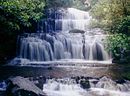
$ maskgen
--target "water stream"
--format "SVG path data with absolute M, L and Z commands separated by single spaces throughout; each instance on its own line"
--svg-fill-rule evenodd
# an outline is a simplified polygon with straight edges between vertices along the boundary
M 46 19 L 42 19 L 38 24 L 37 33 L 33 33 L 29 34 L 29 33 L 23 35 L 19 37 L 19 46 L 18 55 L 17 57 L 21 60 L 23 60 L 28 59 L 25 61 L 34 62 L 37 64 L 41 63 L 39 62 L 50 61 L 58 61 L 63 60 L 61 61 L 68 60 L 74 61 L 77 59 L 84 60 L 92 62 L 99 61 L 108 61 L 110 64 L 111 58 L 111 57 L 109 53 L 105 50 L 105 46 L 103 41 L 105 40 L 106 35 L 105 33 L 104 35 L 102 30 L 98 28 L 94 29 L 88 29 L 88 27 L 89 23 L 92 18 L 89 14 L 89 12 L 87 12 L 72 8 L 62 9 L 48 9 L 46 12 L 47 17 Z
M 36 67 L 45 67 L 43 68 L 50 66 L 50 69 L 37 71 L 40 75 L 42 71 L 46 71 L 42 73 L 49 75 L 57 77 L 62 77 L 62 79 L 47 79 L 46 83 L 44 84 L 43 85 L 43 90 L 47 95 L 48 96 L 130 96 L 130 81 L 125 80 L 122 82 L 115 81 L 107 77 L 86 79 L 82 78 L 77 81 L 75 77 L 75 79 L 65 78 L 63 77 L 72 76 L 87 76 L 94 77 L 98 76 L 98 77 L 102 76 L 107 73 L 107 74 L 111 73 L 108 66 L 103 66 L 111 63 L 111 57 L 109 53 L 105 50 L 105 45 L 104 41 L 107 35 L 102 30 L 98 28 L 92 29 L 88 29 L 88 27 L 89 23 L 92 18 L 89 14 L 88 12 L 87 12 L 72 8 L 68 8 L 64 9 L 60 8 L 62 9 L 47 9 L 46 12 L 47 17 L 46 19 L 42 19 L 38 24 L 37 31 L 36 33 L 27 33 L 20 36 L 19 35 L 18 42 L 19 46 L 17 47 L 19 48 L 17 56 L 14 60 L 11 61 L 11 64 L 19 64 L 25 67 L 27 66 L 25 65 Z M 86 83 L 87 81 L 87 88 L 83 88 L 81 81 L 85 82 Z
M 128 81 L 126 81 L 122 83 L 118 83 L 106 77 L 103 77 L 98 80 L 99 79 L 90 79 L 87 81 L 84 80 L 86 79 L 81 79 L 78 81 L 74 79 L 65 78 L 63 79 L 48 79 L 46 84 L 43 85 L 43 91 L 47 93 L 48 96 L 129 96 L 130 94 L 130 82 Z M 89 84 L 86 84 L 86 87 L 90 86 L 89 87 L 91 88 L 83 88 L 81 82 L 87 82 L 85 83 L 89 82 Z

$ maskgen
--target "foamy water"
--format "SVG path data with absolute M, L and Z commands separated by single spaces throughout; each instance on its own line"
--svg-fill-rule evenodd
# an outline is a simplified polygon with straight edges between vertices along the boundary
M 74 81 L 76 80 L 68 79 L 51 79 L 47 81 L 46 84 L 43 85 L 43 91 L 49 96 L 130 96 L 130 90 L 129 90 L 130 88 L 129 83 L 127 87 L 128 87 L 128 90 L 126 91 L 120 90 L 119 92 L 119 89 L 116 90 L 104 88 L 94 88 L 90 86 L 90 88 L 88 89 L 83 89 L 80 84 L 78 84 Z M 113 87 L 117 88 L 117 86 L 112 84 L 114 82 L 115 84 L 115 82 L 105 77 L 104 77 L 100 80 L 98 81 L 101 83 L 106 82 L 103 84 L 109 83 L 111 84 L 111 88 Z M 108 80 L 107 82 L 105 81 Z M 108 86 L 109 88 L 109 85 Z

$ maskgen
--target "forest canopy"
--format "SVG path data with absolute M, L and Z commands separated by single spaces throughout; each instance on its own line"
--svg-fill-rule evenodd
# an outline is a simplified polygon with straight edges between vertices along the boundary
M 110 29 L 111 32 L 128 32 L 128 27 L 130 26 L 129 22 L 130 18 L 130 1 L 128 0 L 100 0 L 92 7 L 91 12 L 91 14 L 93 17 L 94 18 L 98 21 L 99 24 L 96 25 L 99 27 L 104 27 Z M 101 26 L 98 26 L 99 25 Z
M 16 30 L 20 30 L 22 28 L 31 26 L 31 21 L 36 21 L 40 19 L 40 18 L 43 14 L 42 10 L 43 10 L 45 5 L 45 1 L 43 0 L 1 0 L 0 3 L 0 23 L 1 25 L 0 30 L 1 32 L 5 32 L 7 31 L 8 33 L 8 30 L 12 30 L 12 31 Z

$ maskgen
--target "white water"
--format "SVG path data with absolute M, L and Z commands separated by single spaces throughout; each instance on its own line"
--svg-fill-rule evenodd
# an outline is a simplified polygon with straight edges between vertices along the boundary
M 74 8 L 69 8 L 65 9 L 48 9 L 46 13 L 47 17 L 47 20 L 43 20 L 45 19 L 41 20 L 41 21 L 38 25 L 38 29 L 37 31 L 41 33 L 41 32 L 45 32 L 47 33 L 51 32 L 64 31 L 62 32 L 68 31 L 74 29 L 85 30 L 89 29 L 87 27 L 91 18 L 91 15 L 90 17 L 89 12 L 82 11 Z
M 101 88 L 91 88 L 91 91 L 96 94 L 98 95 L 96 96 L 130 96 L 130 92 L 123 92 L 119 91 L 109 90 Z M 87 95 L 86 94 L 86 96 L 87 96 Z
M 107 35 L 104 35 L 102 30 L 98 28 L 89 30 L 87 26 L 88 26 L 91 17 L 88 12 L 87 12 L 72 8 L 68 8 L 67 10 L 59 9 L 54 11 L 51 9 L 47 14 L 48 18 L 44 20 L 41 20 L 41 21 L 38 25 L 37 33 L 25 34 L 19 38 L 19 47 L 18 54 L 17 58 L 21 59 L 19 63 L 23 63 L 27 64 L 28 62 L 32 64 L 39 64 L 43 63 L 44 65 L 48 60 L 48 64 L 50 61 L 54 61 L 50 63 L 56 63 L 54 62 L 60 61 L 64 63 L 71 63 L 70 60 L 75 63 L 77 60 L 77 64 L 80 60 L 82 64 L 83 62 L 89 63 L 98 63 L 98 64 L 103 62 L 109 64 L 111 63 L 111 57 L 109 53 L 105 50 L 105 46 L 103 40 L 105 40 L 106 36 Z
M 119 84 L 118 84 L 115 82 L 105 77 L 105 78 L 104 80 L 99 80 L 98 82 L 102 82 L 103 84 L 108 83 L 106 86 L 110 86 L 112 87 L 108 89 L 106 87 L 102 87 L 104 86 L 102 85 L 101 84 L 102 88 L 97 87 L 98 84 L 93 87 L 91 86 L 92 87 L 87 90 L 82 88 L 81 88 L 80 84 L 77 84 L 74 79 L 48 79 L 46 83 L 46 84 L 43 85 L 43 91 L 49 96 L 130 96 L 130 89 L 129 91 L 130 87 L 130 83 L 120 84 L 120 86 L 122 86 L 122 88 L 128 87 L 127 88 L 127 90 L 120 89 L 118 86 Z M 118 85 L 111 84 L 111 82 L 113 82 L 117 84 Z M 114 87 L 116 89 L 111 88 Z M 104 77 L 102 78 L 103 79 Z M 106 81 L 108 82 L 105 82 Z M 126 84 L 128 85 L 125 85 Z
M 36 35 L 35 37 L 31 36 L 24 38 L 21 39 L 20 53 L 19 57 L 22 58 L 26 58 L 31 60 L 32 61 L 50 61 L 60 59 L 79 59 L 94 60 L 101 60 L 99 61 L 109 60 L 110 58 L 107 52 L 105 51 L 102 40 L 104 39 L 104 36 L 100 35 L 91 36 L 85 35 L 85 43 L 83 43 L 84 38 L 83 40 L 82 34 L 78 33 L 57 33 L 57 34 L 52 36 L 52 35 L 47 34 L 45 38 L 42 37 L 45 35 L 38 36 Z
M 75 84 L 77 83 L 72 80 L 71 81 L 68 79 L 64 79 L 66 80 L 62 81 L 64 83 L 61 83 L 59 79 L 59 81 L 56 81 L 52 79 L 53 80 L 48 80 L 46 84 L 43 85 L 43 91 L 46 92 L 48 96 L 84 96 L 82 94 L 87 92 L 85 90 L 81 88 L 79 84 Z
M 85 30 L 87 30 L 87 27 L 91 18 L 91 17 L 88 12 L 83 11 L 76 9 L 72 8 L 68 8 L 67 10 L 68 14 L 63 17 L 62 21 L 63 25 L 62 26 L 62 31 L 66 31 L 74 29 Z

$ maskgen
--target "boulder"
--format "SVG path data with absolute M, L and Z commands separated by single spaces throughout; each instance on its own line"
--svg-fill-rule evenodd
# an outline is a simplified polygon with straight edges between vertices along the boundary
M 89 89 L 91 87 L 89 81 L 87 80 L 82 80 L 81 79 L 80 84 L 83 89 Z
M 117 90 L 117 83 L 112 80 L 109 78 L 105 76 L 103 77 L 102 77 L 96 85 L 97 88 L 102 88 L 110 90 Z
M 7 81 L 7 91 L 6 89 L 7 96 L 46 96 L 46 94 L 40 89 L 31 81 L 27 78 L 22 77 L 18 76 L 17 77 L 9 78 Z

